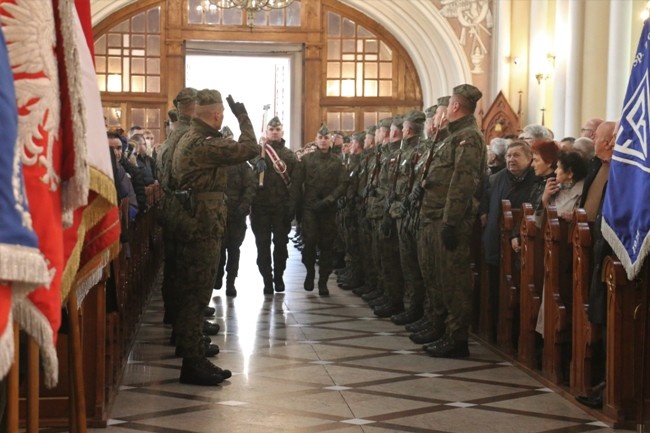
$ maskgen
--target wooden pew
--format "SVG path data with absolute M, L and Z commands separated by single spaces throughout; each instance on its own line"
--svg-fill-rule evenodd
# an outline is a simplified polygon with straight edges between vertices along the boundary
M 500 233 L 501 252 L 500 263 L 499 306 L 499 313 L 497 329 L 497 345 L 507 353 L 513 353 L 519 327 L 515 324 L 518 319 L 519 299 L 519 276 L 518 257 L 513 251 L 511 245 L 511 237 L 514 229 L 519 226 L 522 212 L 518 209 L 512 209 L 510 200 L 502 200 L 501 204 L 502 208 L 500 224 L 501 228 Z
M 593 383 L 593 346 L 600 338 L 602 332 L 600 327 L 590 322 L 588 317 L 590 280 L 592 271 L 592 238 L 586 212 L 582 209 L 576 209 L 574 213 L 574 221 L 572 233 L 573 253 L 573 302 L 572 325 L 572 348 L 570 386 L 570 390 L 573 395 L 591 395 Z
M 526 368 L 537 369 L 541 367 L 538 363 L 536 357 L 536 343 L 540 338 L 535 330 L 541 301 L 544 273 L 544 240 L 542 230 L 537 228 L 534 210 L 530 203 L 523 203 L 520 234 L 521 251 L 520 256 L 521 265 L 520 274 L 520 325 L 518 349 L 518 359 Z
M 572 285 L 570 281 L 571 275 L 564 271 L 567 263 L 571 263 L 571 251 L 568 245 L 568 227 L 566 222 L 560 219 L 554 206 L 548 206 L 546 210 L 544 262 L 545 271 L 544 276 L 544 352 L 542 366 L 542 372 L 545 377 L 557 384 L 564 384 L 567 378 L 564 369 L 564 362 L 568 357 L 565 347 L 570 338 L 571 333 L 570 328 L 570 309 L 572 298 L 571 289 Z

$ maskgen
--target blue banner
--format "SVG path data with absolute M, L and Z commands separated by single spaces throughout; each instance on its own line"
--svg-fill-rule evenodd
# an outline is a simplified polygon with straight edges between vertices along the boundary
M 615 145 L 603 207 L 603 235 L 608 242 L 626 270 L 628 279 L 632 279 L 639 273 L 650 247 L 650 160 L 648 156 L 648 138 L 650 134 L 650 20 L 645 20 L 643 29 L 629 80 Z

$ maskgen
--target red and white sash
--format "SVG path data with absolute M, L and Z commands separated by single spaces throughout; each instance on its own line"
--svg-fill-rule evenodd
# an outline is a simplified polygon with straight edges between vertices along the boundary
M 265 150 L 271 160 L 274 169 L 281 177 L 286 186 L 289 187 L 291 183 L 290 175 L 287 172 L 287 166 L 285 162 L 281 159 L 271 145 L 267 144 Z

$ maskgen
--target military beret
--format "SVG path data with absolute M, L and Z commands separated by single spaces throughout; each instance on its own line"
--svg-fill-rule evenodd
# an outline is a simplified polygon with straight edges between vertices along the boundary
M 420 111 L 412 111 L 408 113 L 403 117 L 403 121 L 407 121 L 413 123 L 418 123 L 422 124 L 426 121 L 426 116 L 424 112 Z
M 437 103 L 438 106 L 443 106 L 447 107 L 449 104 L 450 96 L 445 96 L 438 98 Z
M 351 140 L 355 140 L 361 143 L 365 140 L 366 132 L 364 131 L 359 131 L 361 132 L 356 132 L 350 136 Z
M 463 84 L 455 87 L 453 90 L 453 95 L 459 95 L 463 97 L 475 105 L 482 96 L 482 94 L 480 90 L 474 86 L 469 84 Z
M 330 131 L 330 132 L 332 136 L 337 135 L 342 137 L 343 138 L 345 137 L 344 133 L 342 131 L 338 130 L 333 130 L 335 131 Z
M 436 112 L 438 105 L 434 105 L 425 109 L 424 111 L 426 118 L 433 118 Z
M 171 122 L 175 122 L 178 121 L 178 112 L 176 108 L 172 108 L 174 109 L 170 109 L 167 114 L 169 119 Z
M 198 92 L 196 97 L 198 106 L 214 105 L 215 104 L 222 103 L 222 98 L 220 92 L 216 90 L 210 89 L 204 89 L 199 91 Z
M 330 130 L 329 129 L 325 123 L 324 123 L 322 124 L 321 124 L 320 128 L 317 132 L 318 134 L 323 135 L 328 135 L 330 134 Z
M 373 135 L 373 137 L 375 133 L 378 128 L 376 125 L 372 125 L 368 127 L 365 132 L 368 135 Z
M 234 135 L 232 131 L 228 126 L 224 126 L 221 130 L 222 135 L 226 138 L 229 137 L 233 137 L 233 135 Z
M 187 87 L 182 89 L 177 95 L 173 102 L 175 107 L 178 107 L 178 104 L 188 103 L 196 100 L 197 96 L 197 90 L 191 87 Z
M 391 117 L 387 118 L 385 118 L 380 120 L 378 126 L 379 124 L 379 128 L 383 128 L 390 129 L 392 122 L 393 118 Z
M 391 126 L 395 125 L 398 129 L 402 129 L 403 127 L 404 117 L 399 115 L 397 115 L 392 118 Z
M 274 127 L 283 126 L 282 122 L 280 120 L 277 116 L 275 116 L 268 122 L 267 127 Z

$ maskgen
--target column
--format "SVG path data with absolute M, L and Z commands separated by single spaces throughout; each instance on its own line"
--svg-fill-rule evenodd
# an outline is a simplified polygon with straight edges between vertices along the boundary
M 582 119 L 581 118 L 582 80 L 583 69 L 582 64 L 584 36 L 584 3 L 579 1 L 569 1 L 567 30 L 568 28 L 568 36 L 567 45 L 569 50 L 567 54 L 567 59 L 571 59 L 571 67 L 566 70 L 566 89 L 564 130 L 567 135 L 577 135 L 580 131 Z
M 619 118 L 621 114 L 623 101 L 627 87 L 630 71 L 631 33 L 630 26 L 637 24 L 641 27 L 641 19 L 637 22 L 633 22 L 633 2 L 629 1 L 620 2 L 618 1 L 610 1 L 610 8 L 609 23 L 610 27 L 608 46 L 608 60 L 606 120 L 614 120 Z
M 547 125 L 555 132 L 555 138 L 559 140 L 564 137 L 574 133 L 571 131 L 566 131 L 565 126 L 565 120 L 567 68 L 567 51 L 568 17 L 570 0 L 557 0 L 556 3 L 554 42 L 553 56 L 555 56 L 554 67 L 551 72 L 550 80 L 553 84 L 553 94 L 552 107 L 550 121 Z
M 544 106 L 545 80 L 538 82 L 535 76 L 537 73 L 541 72 L 549 49 L 550 49 L 546 24 L 548 21 L 548 2 L 544 1 L 530 1 L 530 28 L 528 54 L 528 87 L 529 91 L 528 98 L 528 109 L 526 115 L 526 121 L 522 122 L 522 126 L 529 124 L 540 124 L 542 119 L 542 114 L 541 110 Z
M 493 37 L 492 59 L 493 71 L 490 87 L 491 100 L 494 100 L 501 90 L 507 97 L 510 92 L 510 70 L 512 62 L 511 43 L 511 0 L 501 0 L 495 3 L 495 21 Z M 510 101 L 511 105 L 514 101 Z

